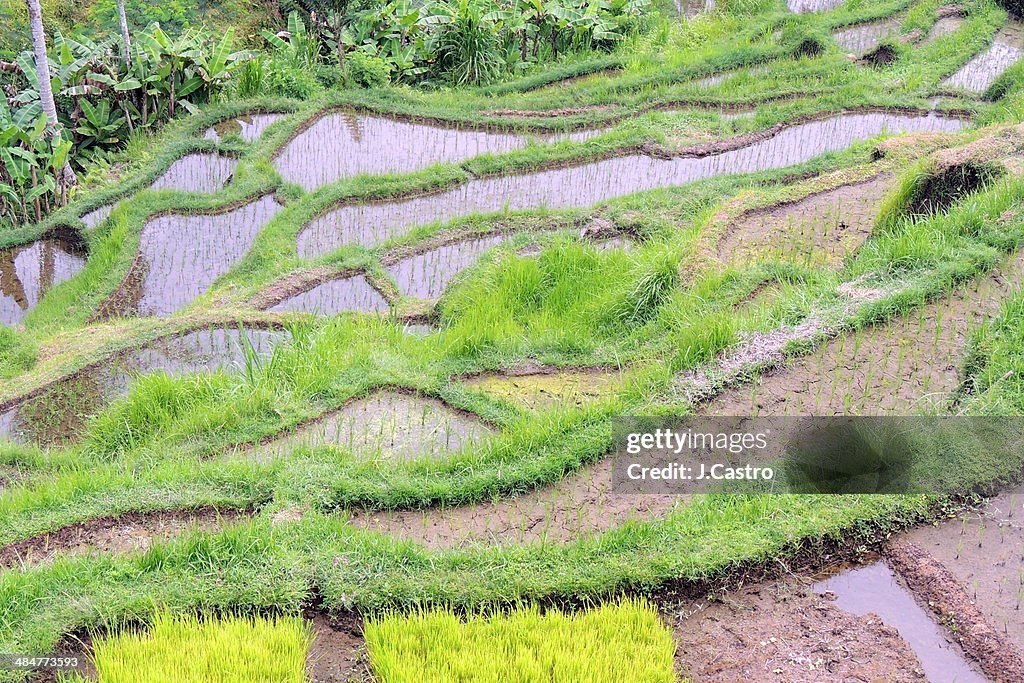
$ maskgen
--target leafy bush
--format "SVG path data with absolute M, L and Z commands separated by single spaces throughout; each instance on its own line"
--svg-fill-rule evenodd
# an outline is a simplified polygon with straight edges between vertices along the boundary
M 487 83 L 497 76 L 503 64 L 498 35 L 494 22 L 485 15 L 481 3 L 476 0 L 459 0 L 459 6 L 445 7 L 446 13 L 439 15 L 440 30 L 437 51 L 437 66 L 449 80 L 458 85 Z
M 321 87 L 314 74 L 308 69 L 275 58 L 270 60 L 266 75 L 267 89 L 270 93 L 300 99 L 307 99 L 313 96 Z
M 391 80 L 391 67 L 387 61 L 361 50 L 357 50 L 349 56 L 346 62 L 349 76 L 354 83 L 363 87 L 380 87 L 388 85 Z
M 245 63 L 240 72 L 237 88 L 237 95 L 244 98 L 257 96 L 264 93 L 266 87 L 265 70 L 267 67 L 264 58 L 260 57 Z

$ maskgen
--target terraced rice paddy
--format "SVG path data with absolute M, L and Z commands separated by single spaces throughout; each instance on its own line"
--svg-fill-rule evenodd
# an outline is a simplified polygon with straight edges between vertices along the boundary
M 783 492 L 709 495 L 697 485 L 622 484 L 618 429 L 623 416 L 727 418 L 925 415 L 1008 422 L 1024 412 L 1024 288 L 1022 84 L 1017 81 L 1021 26 L 988 0 L 948 6 L 795 0 L 769 8 L 697 1 L 671 4 L 611 53 L 515 40 L 530 67 L 475 87 L 439 80 L 428 88 L 392 69 L 393 85 L 357 89 L 360 57 L 336 87 L 322 62 L 309 98 L 261 95 L 235 102 L 236 81 L 196 114 L 141 136 L 147 156 L 84 172 L 68 207 L 16 230 L 0 228 L 0 651 L 95 656 L 69 683 L 108 683 L 102 667 L 207 632 L 233 653 L 287 636 L 289 672 L 313 683 L 417 680 L 428 668 L 476 680 L 579 680 L 627 661 L 602 644 L 616 640 L 651 666 L 643 682 L 1024 681 L 1024 515 L 1020 453 L 947 448 L 927 495 L 791 495 Z M 9 670 L 0 657 L 0 681 L 53 679 Z M 754 466 L 780 466 L 774 452 L 742 454 Z M 885 43 L 887 60 L 860 59 Z M 433 659 L 408 667 L 424 646 Z

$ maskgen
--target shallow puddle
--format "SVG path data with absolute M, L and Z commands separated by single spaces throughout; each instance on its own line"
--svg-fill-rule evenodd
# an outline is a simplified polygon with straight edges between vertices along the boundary
M 424 299 L 435 299 L 441 296 L 448 285 L 457 274 L 474 263 L 480 254 L 508 238 L 504 234 L 449 244 L 403 260 L 387 269 L 403 295 Z
M 395 120 L 377 116 L 339 112 L 324 116 L 284 147 L 273 163 L 284 180 L 311 189 L 357 174 L 407 173 L 439 163 L 459 161 L 483 154 L 500 153 L 523 147 L 527 144 L 527 137 L 509 133 L 435 126 Z
M 976 92 L 984 92 L 1004 71 L 1024 57 L 1024 23 L 1012 21 L 997 33 L 993 42 L 988 49 L 973 58 L 954 74 L 941 83 L 945 86 Z
M 146 346 L 115 356 L 54 385 L 35 397 L 21 402 L 0 415 L 0 434 L 10 440 L 22 443 L 34 442 L 44 446 L 58 446 L 74 441 L 81 433 L 90 418 L 99 412 L 113 400 L 126 394 L 133 379 L 141 374 L 163 371 L 171 375 L 180 375 L 224 369 L 240 369 L 245 367 L 250 350 L 257 359 L 269 357 L 274 346 L 288 338 L 288 332 L 273 330 L 225 328 L 210 328 L 158 339 Z
M 787 0 L 787 5 L 791 12 L 798 13 L 819 12 L 835 8 L 842 4 L 847 0 Z
M 872 233 L 880 204 L 894 184 L 893 176 L 886 174 L 875 179 L 812 195 L 799 201 L 746 215 L 729 227 L 719 244 L 719 255 L 724 261 L 747 262 L 759 259 L 777 258 L 807 264 L 837 266 L 843 258 L 857 249 Z
M 186 192 L 211 193 L 219 191 L 233 174 L 238 162 L 234 159 L 211 153 L 194 153 L 181 158 L 173 162 L 166 172 L 162 175 L 149 187 L 153 190 L 174 190 Z
M 229 270 L 249 249 L 258 232 L 282 208 L 270 195 L 228 212 L 221 214 L 166 215 L 155 218 L 144 226 L 140 240 L 139 252 L 125 283 L 104 308 L 104 314 L 160 316 L 172 313 L 204 293 L 215 280 Z
M 38 240 L 26 245 L 0 249 L 0 324 L 13 325 L 20 323 L 29 310 L 36 306 L 49 288 L 71 278 L 85 266 L 86 254 L 83 249 L 66 240 L 51 238 Z
M 205 139 L 219 140 L 230 135 L 238 135 L 242 140 L 251 141 L 258 139 L 271 124 L 281 118 L 281 114 L 253 114 L 223 121 L 208 129 L 204 135 Z
M 573 406 L 579 407 L 594 401 L 614 395 L 622 383 L 622 375 L 618 372 L 565 371 L 514 376 L 498 374 L 483 375 L 465 380 L 465 384 L 494 398 L 515 402 L 531 410 L 542 410 L 556 407 L 567 408 Z
M 326 282 L 308 291 L 287 299 L 272 307 L 271 311 L 298 311 L 324 315 L 332 315 L 345 311 L 372 312 L 381 312 L 389 310 L 389 305 L 382 295 L 370 285 L 362 274 L 350 277 Z
M 345 205 L 314 220 L 298 236 L 299 255 L 308 258 L 323 255 L 345 245 L 375 246 L 386 239 L 403 235 L 415 226 L 475 214 L 541 208 L 576 208 L 651 189 L 675 186 L 719 175 L 754 172 L 798 164 L 825 153 L 845 149 L 855 142 L 886 133 L 960 130 L 964 124 L 958 119 L 929 115 L 867 113 L 843 115 L 788 127 L 773 137 L 733 151 L 700 158 L 657 159 L 644 155 L 618 157 L 575 167 L 553 169 L 532 174 L 476 179 L 448 191 L 395 201 Z
M 847 570 L 814 585 L 814 590 L 821 594 L 831 593 L 836 596 L 835 604 L 842 610 L 858 615 L 876 614 L 886 624 L 896 629 L 917 655 L 930 683 L 985 683 L 986 679 L 971 666 L 960 651 L 946 640 L 940 628 L 883 562 L 872 564 Z
M 282 456 L 299 446 L 331 445 L 350 450 L 357 459 L 409 460 L 422 457 L 436 458 L 483 441 L 494 432 L 476 417 L 454 410 L 438 400 L 385 389 L 352 402 L 340 410 L 315 423 L 299 428 L 295 433 L 256 448 L 250 454 L 257 459 L 270 459 Z
M 834 33 L 832 37 L 841 48 L 847 52 L 855 54 L 859 56 L 875 48 L 883 39 L 896 33 L 902 22 L 902 17 L 894 17 L 880 21 L 867 23 L 850 27 Z

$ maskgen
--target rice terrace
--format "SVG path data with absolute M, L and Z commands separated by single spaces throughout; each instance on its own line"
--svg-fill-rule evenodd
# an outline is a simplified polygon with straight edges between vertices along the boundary
M 84 683 L 800 683 L 839 682 L 1024 683 L 1024 5 L 1015 0 L 423 0 L 0 0 L 0 681 Z

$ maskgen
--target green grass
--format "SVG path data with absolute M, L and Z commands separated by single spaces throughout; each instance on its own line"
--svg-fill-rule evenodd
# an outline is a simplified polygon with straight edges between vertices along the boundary
M 365 624 L 365 636 L 374 672 L 381 683 L 447 683 L 455 680 L 465 683 L 596 683 L 615 680 L 624 683 L 670 683 L 676 681 L 674 666 L 675 645 L 671 634 L 661 622 L 657 612 L 643 600 L 625 600 L 574 614 L 549 611 L 542 613 L 535 607 L 522 608 L 506 614 L 472 616 L 464 620 L 450 611 L 436 610 L 381 617 Z
M 312 636 L 309 627 L 302 619 L 294 617 L 261 618 L 244 616 L 201 619 L 195 615 L 175 616 L 159 610 L 146 630 L 131 630 L 112 636 L 101 636 L 93 640 L 91 657 L 96 667 L 99 683 L 164 683 L 171 681 L 187 683 L 306 683 L 305 663 Z M 88 679 L 74 676 L 68 683 L 81 683 Z

